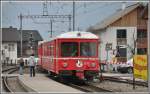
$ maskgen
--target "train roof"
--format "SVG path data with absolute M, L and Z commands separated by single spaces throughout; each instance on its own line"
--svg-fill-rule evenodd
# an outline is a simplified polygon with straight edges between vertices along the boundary
M 69 39 L 70 38 L 77 39 L 81 38 L 79 39 L 98 39 L 99 37 L 94 34 L 90 32 L 80 31 L 69 31 L 71 32 L 67 32 L 59 35 L 55 37 L 48 41 L 51 41 L 57 39 Z M 45 41 L 40 41 L 38 44 L 38 45 L 48 42 L 47 40 L 43 40 Z
M 44 41 L 40 41 L 39 40 L 38 45 L 42 45 L 40 44 L 47 42 L 47 40 L 42 40 Z
M 70 38 L 74 38 L 87 39 L 99 39 L 97 38 L 99 37 L 94 34 L 90 32 L 80 31 L 69 31 L 71 32 L 67 32 L 59 35 L 54 38 L 55 39 L 63 38 L 67 39 Z

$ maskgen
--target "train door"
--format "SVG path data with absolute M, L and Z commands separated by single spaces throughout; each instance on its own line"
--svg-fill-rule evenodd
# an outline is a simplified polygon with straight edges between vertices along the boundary
M 39 60 L 38 61 L 38 65 L 42 65 L 42 44 L 38 46 L 38 54 Z
M 59 56 L 58 58 L 59 54 L 59 42 L 60 41 L 56 40 L 54 42 L 55 49 L 54 50 L 54 55 L 55 59 L 54 60 L 55 72 L 58 73 L 58 60 Z
M 43 53 L 42 58 L 42 66 L 45 70 L 46 65 L 44 64 L 46 63 L 45 60 L 45 51 L 46 53 L 45 49 L 45 45 L 46 47 L 45 43 L 43 43 L 42 50 Z
M 50 70 L 54 72 L 55 71 L 54 60 L 54 46 L 52 41 L 50 44 L 49 51 L 50 49 Z

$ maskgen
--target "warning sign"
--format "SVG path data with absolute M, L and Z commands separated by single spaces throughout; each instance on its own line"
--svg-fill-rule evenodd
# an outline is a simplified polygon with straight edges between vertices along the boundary
M 135 55 L 134 58 L 134 76 L 135 78 L 139 78 L 145 80 L 147 80 L 147 68 L 148 70 L 147 66 L 148 68 L 147 63 L 147 55 Z

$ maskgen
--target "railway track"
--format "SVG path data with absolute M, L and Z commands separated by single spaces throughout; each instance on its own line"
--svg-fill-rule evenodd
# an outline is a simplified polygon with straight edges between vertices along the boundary
M 113 92 L 113 91 L 101 88 L 95 86 L 87 83 L 86 83 L 83 85 L 70 84 L 68 85 L 74 88 L 78 89 L 85 92 Z
M 105 89 L 98 87 L 97 87 L 91 84 L 87 83 L 83 82 L 85 83 L 79 81 L 78 79 L 76 83 L 76 81 L 69 80 L 71 81 L 61 80 L 52 76 L 48 76 L 49 78 L 58 82 L 66 85 L 76 89 L 80 90 L 84 92 L 113 92 L 110 90 Z
M 107 80 L 115 82 L 122 83 L 133 84 L 133 81 L 128 79 L 124 79 L 113 77 L 104 77 L 104 80 Z M 135 85 L 148 87 L 148 83 L 147 82 L 135 81 Z
M 18 67 L 14 66 L 16 67 L 13 67 L 2 69 L 2 73 L 5 74 L 10 74 L 16 71 L 17 71 Z
M 13 77 L 12 75 L 10 76 L 6 75 L 8 76 L 4 75 L 2 77 L 2 79 L 3 85 L 2 83 L 3 87 L 2 92 L 12 92 L 10 93 L 15 92 L 27 92 L 27 90 L 22 86 L 21 85 L 18 80 L 20 80 L 17 78 L 19 77 L 14 75 Z M 5 73 L 6 74 L 12 74 L 18 71 L 18 68 L 16 67 L 12 68 L 10 68 L 3 70 L 2 70 L 3 75 Z

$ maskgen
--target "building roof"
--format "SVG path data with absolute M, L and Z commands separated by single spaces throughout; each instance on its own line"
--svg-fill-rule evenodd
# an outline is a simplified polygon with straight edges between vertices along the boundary
M 22 30 L 23 34 L 22 32 L 23 36 L 23 40 L 26 41 L 28 41 L 31 35 L 32 32 L 33 40 L 38 41 L 42 41 L 43 40 L 41 36 L 37 30 Z
M 17 28 L 13 28 L 12 27 L 8 28 L 2 28 L 2 41 L 13 42 L 11 41 L 15 42 L 20 41 L 20 38 L 18 36 L 20 35 L 18 31 L 17 32 Z
M 12 26 L 8 27 L 10 28 L 2 28 L 2 41 L 9 42 L 19 42 L 21 38 L 20 37 L 20 31 L 16 29 L 18 28 L 12 28 Z M 33 39 L 36 41 L 42 41 L 43 40 L 41 36 L 37 30 L 22 30 L 23 37 L 23 41 L 28 41 L 30 36 L 30 33 L 34 34 L 33 35 Z
M 123 10 L 121 10 L 121 9 L 115 12 L 114 14 L 100 22 L 100 23 L 95 24 L 97 25 L 91 26 L 90 29 L 89 27 L 87 31 L 91 31 L 95 30 L 93 31 L 104 29 L 111 24 L 122 17 L 123 16 L 129 13 L 141 5 L 140 3 L 137 3 L 135 4 L 127 7 Z

